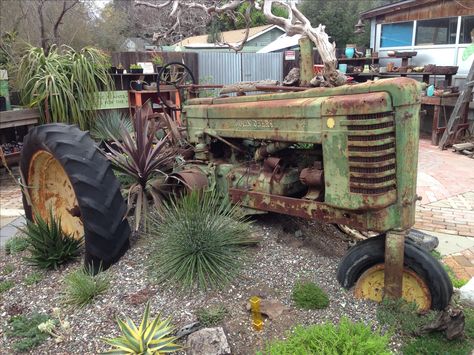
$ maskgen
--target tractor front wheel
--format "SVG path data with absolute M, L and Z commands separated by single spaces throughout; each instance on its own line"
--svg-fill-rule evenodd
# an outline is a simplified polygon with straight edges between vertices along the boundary
M 124 216 L 126 212 L 126 205 L 120 191 L 120 184 L 116 178 L 108 161 L 99 151 L 87 132 L 81 131 L 75 126 L 63 124 L 48 124 L 33 128 L 25 138 L 21 158 L 20 169 L 27 188 L 28 196 L 23 195 L 23 200 L 26 217 L 32 221 L 35 213 L 39 213 L 47 221 L 50 208 L 55 216 L 60 218 L 63 231 L 79 239 L 85 238 L 85 262 L 97 272 L 100 268 L 105 269 L 118 259 L 126 250 L 129 244 L 130 227 Z
M 428 252 L 408 239 L 405 241 L 404 258 L 404 267 L 402 289 L 402 297 L 407 301 L 416 303 L 421 312 L 431 308 L 440 310 L 445 308 L 449 303 L 454 288 L 448 276 L 442 265 Z M 384 266 L 385 236 L 381 235 L 360 242 L 350 249 L 340 262 L 337 274 L 337 278 L 343 287 L 350 288 L 355 285 L 354 293 L 357 298 L 369 299 L 379 302 L 383 299 L 384 285 Z

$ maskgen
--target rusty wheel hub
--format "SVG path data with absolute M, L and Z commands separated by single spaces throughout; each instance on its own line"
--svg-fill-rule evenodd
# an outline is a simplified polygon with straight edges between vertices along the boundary
M 53 155 L 46 151 L 40 149 L 32 158 L 30 162 L 28 177 L 29 192 L 33 209 L 33 213 L 39 213 L 42 218 L 46 220 L 49 218 L 49 209 L 51 208 L 54 216 L 59 217 L 61 221 L 62 230 L 78 239 L 84 237 L 84 228 L 80 216 L 80 211 L 74 190 L 68 176 L 61 165 L 59 161 L 54 158 Z
M 354 294 L 356 298 L 368 299 L 380 302 L 382 301 L 384 290 L 384 264 L 378 264 L 366 270 L 359 278 L 355 286 Z M 414 271 L 404 268 L 403 274 L 402 291 L 402 298 L 408 302 L 415 302 L 418 306 L 419 311 L 426 311 L 430 309 L 431 305 L 431 295 L 428 287 L 424 280 L 419 277 Z

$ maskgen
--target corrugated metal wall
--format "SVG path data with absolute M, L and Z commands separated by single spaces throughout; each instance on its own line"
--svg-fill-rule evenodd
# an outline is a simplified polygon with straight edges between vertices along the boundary
M 252 81 L 270 79 L 283 81 L 283 53 L 238 53 L 206 52 L 198 52 L 199 76 L 201 83 L 228 84 L 244 81 Z

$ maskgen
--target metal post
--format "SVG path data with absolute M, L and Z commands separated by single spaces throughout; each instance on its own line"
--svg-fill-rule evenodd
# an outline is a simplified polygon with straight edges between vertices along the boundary
M 299 39 L 300 53 L 300 86 L 309 86 L 309 84 L 314 75 L 313 74 L 313 64 L 314 66 L 313 57 L 313 43 L 308 37 L 304 36 Z
M 385 243 L 385 260 L 384 297 L 391 299 L 396 299 L 401 298 L 402 294 L 403 267 L 404 261 L 404 242 L 407 231 L 396 232 L 392 231 L 387 233 Z

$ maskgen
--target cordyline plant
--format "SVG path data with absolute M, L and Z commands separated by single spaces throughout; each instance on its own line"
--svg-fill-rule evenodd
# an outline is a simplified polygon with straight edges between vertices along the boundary
M 146 228 L 146 216 L 150 198 L 156 205 L 160 205 L 161 195 L 161 190 L 167 178 L 167 173 L 171 171 L 176 157 L 176 149 L 169 144 L 169 134 L 160 140 L 156 138 L 158 127 L 149 117 L 153 112 L 148 102 L 144 107 L 137 110 L 133 121 L 133 133 L 129 132 L 122 126 L 120 137 L 113 133 L 109 132 L 113 144 L 105 143 L 109 151 L 105 153 L 116 169 L 132 177 L 136 181 L 129 187 L 127 200 L 129 211 L 135 205 L 135 230 L 138 230 L 143 219 Z

